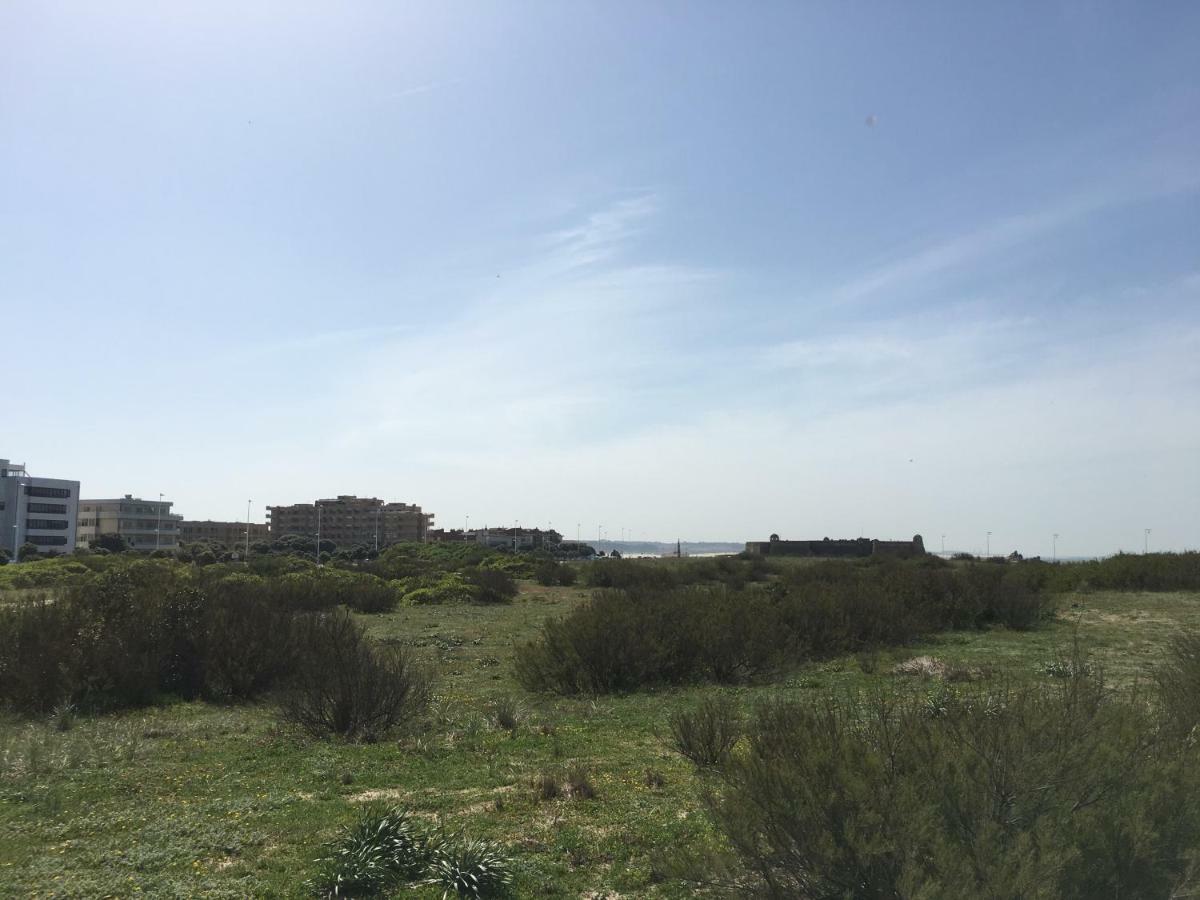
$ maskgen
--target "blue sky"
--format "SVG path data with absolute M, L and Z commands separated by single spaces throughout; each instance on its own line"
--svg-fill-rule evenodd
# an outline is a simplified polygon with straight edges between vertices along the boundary
M 85 496 L 165 493 L 187 517 L 238 518 L 246 508 L 352 492 L 421 503 L 445 525 L 552 524 L 565 532 L 671 539 L 912 535 L 960 548 L 1048 553 L 1054 531 L 1063 555 L 1142 548 L 1200 547 L 1200 7 L 1193 4 L 398 3 L 38 3 L 0 6 L 0 341 L 8 375 L 0 452 L 47 476 L 80 478 Z

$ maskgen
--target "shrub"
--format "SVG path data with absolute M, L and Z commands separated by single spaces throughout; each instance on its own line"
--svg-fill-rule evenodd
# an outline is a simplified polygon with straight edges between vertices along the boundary
M 210 698 L 247 699 L 257 696 L 278 683 L 292 671 L 296 657 L 293 613 L 272 600 L 262 586 L 251 581 L 230 580 L 210 592 L 205 618 L 205 691 Z
M 499 603 L 511 601 L 518 591 L 517 585 L 513 577 L 506 572 L 497 569 L 480 567 L 470 570 L 467 574 L 467 579 L 474 587 L 476 601 L 483 603 Z
M 429 677 L 401 649 L 375 646 L 367 638 L 361 627 L 345 612 L 336 611 L 302 618 L 297 624 L 297 657 L 295 671 L 280 704 L 284 718 L 315 736 L 334 734 L 353 740 L 374 740 L 391 729 L 405 723 L 424 709 L 428 702 L 430 685 Z
M 885 693 L 867 699 L 832 698 L 816 703 L 775 702 L 759 707 L 747 728 L 747 752 L 728 756 L 718 768 L 720 787 L 707 802 L 710 813 L 763 894 L 773 897 L 1090 897 L 1167 896 L 1187 878 L 1200 834 L 1200 785 L 1198 748 L 1186 742 L 1157 740 L 1152 716 L 1142 698 L 1119 698 L 1079 660 L 1061 681 L 967 693 L 943 691 L 931 716 L 920 698 Z
M 534 571 L 534 577 L 538 584 L 545 586 L 554 586 L 559 583 L 558 572 L 559 564 L 551 560 L 545 560 L 537 565 Z
M 720 696 L 706 698 L 693 710 L 675 714 L 670 721 L 671 747 L 702 770 L 718 768 L 727 761 L 742 732 L 742 726 L 736 704 L 729 697 Z
M 719 566 L 683 568 L 673 575 L 668 567 L 647 567 L 624 561 L 596 563 L 586 570 L 589 581 L 611 583 L 669 577 L 711 577 L 711 584 L 662 588 L 632 587 L 601 592 L 563 618 L 546 620 L 537 639 L 517 648 L 516 672 L 525 688 L 563 693 L 627 691 L 655 683 L 677 684 L 705 680 L 735 684 L 768 675 L 784 663 L 851 653 L 869 653 L 878 647 L 904 644 L 936 631 L 1002 625 L 1022 629 L 1038 625 L 1053 610 L 1041 591 L 1042 578 L 1036 570 L 1004 565 L 950 566 L 921 559 L 909 561 L 882 559 L 861 563 L 838 561 L 793 568 L 768 586 L 729 587 L 748 573 Z M 750 561 L 716 560 L 748 567 Z
M 1193 630 L 1176 635 L 1169 643 L 1165 660 L 1157 669 L 1155 675 L 1163 718 L 1167 729 L 1177 735 L 1190 735 L 1200 723 L 1200 632 Z

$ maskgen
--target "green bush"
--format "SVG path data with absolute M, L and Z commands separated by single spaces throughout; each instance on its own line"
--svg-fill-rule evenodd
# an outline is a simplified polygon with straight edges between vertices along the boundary
M 511 601 L 516 595 L 518 591 L 517 584 L 511 575 L 500 569 L 481 567 L 469 570 L 466 574 L 467 579 L 474 589 L 475 601 L 483 603 L 502 603 Z
M 828 699 L 817 703 L 777 702 L 759 707 L 747 728 L 745 751 L 729 754 L 717 768 L 721 787 L 708 799 L 709 812 L 757 884 L 745 888 L 772 897 L 1126 897 L 1168 897 L 1189 877 L 1200 841 L 1200 759 L 1195 744 L 1165 736 L 1143 698 L 1117 697 L 1081 664 L 1074 675 L 1061 681 L 967 693 L 945 690 L 934 705 L 896 694 Z
M 1025 629 L 1041 623 L 1052 610 L 1035 577 L 1016 566 L 973 565 L 958 568 L 921 561 L 882 560 L 870 563 L 832 562 L 796 568 L 781 579 L 763 587 L 748 582 L 741 590 L 727 586 L 727 580 L 746 573 L 736 571 L 702 585 L 604 590 L 563 618 L 544 621 L 539 637 L 517 648 L 516 671 L 523 686 L 562 693 L 631 691 L 644 685 L 713 681 L 736 684 L 770 674 L 784 664 L 906 643 L 938 631 L 1002 625 Z M 593 583 L 604 570 L 616 581 L 639 580 L 643 573 L 627 578 L 628 572 L 652 572 L 655 580 L 671 576 L 668 567 L 639 567 L 630 560 L 591 563 L 587 576 Z M 679 570 L 692 575 L 722 571 L 699 567 Z
M 429 701 L 430 677 L 402 649 L 375 645 L 366 636 L 361 626 L 344 610 L 301 617 L 296 623 L 296 664 L 279 703 L 284 719 L 315 736 L 337 735 L 350 740 L 374 741 L 394 728 L 404 724 L 424 710 Z
M 572 693 L 605 693 L 633 691 L 646 684 L 677 683 L 708 679 L 726 682 L 748 680 L 774 671 L 781 656 L 777 609 L 765 595 L 734 595 L 723 588 L 695 586 L 665 591 L 601 591 L 566 617 L 545 620 L 538 638 L 517 648 L 516 670 L 519 681 L 528 689 Z
M 737 705 L 726 696 L 708 697 L 692 710 L 680 712 L 671 717 L 669 724 L 672 748 L 702 770 L 715 769 L 726 763 L 742 732 L 742 725 Z

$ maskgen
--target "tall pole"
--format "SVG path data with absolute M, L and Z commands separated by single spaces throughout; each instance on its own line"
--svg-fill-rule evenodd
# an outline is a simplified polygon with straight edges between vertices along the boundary
M 577 535 L 576 542 L 579 543 L 580 541 L 580 527 L 581 527 L 580 523 L 577 523 Z
M 1148 539 L 1151 532 L 1151 528 L 1144 528 L 1144 555 L 1148 555 Z
M 945 535 L 944 532 L 941 536 L 941 552 L 943 556 L 945 553 Z
M 161 525 L 162 503 L 163 494 L 160 492 L 158 496 L 159 500 L 157 508 L 156 537 L 155 550 L 159 550 Z
M 986 555 L 990 559 L 990 537 L 993 532 L 989 531 L 987 533 L 987 537 L 986 548 L 987 546 Z
M 250 535 L 251 527 L 250 529 L 251 506 L 252 500 L 248 499 L 247 504 L 246 530 L 245 543 L 245 554 L 244 559 L 248 560 L 249 553 Z
M 1057 560 L 1057 541 L 1059 537 L 1059 533 L 1053 533 L 1053 552 L 1052 559 L 1055 563 Z
M 13 562 L 19 561 L 19 553 L 21 545 L 20 527 L 21 519 L 21 506 L 22 488 L 28 488 L 28 482 L 23 483 L 18 480 L 17 485 L 16 503 L 14 509 L 14 527 Z
M 316 554 L 316 558 L 318 567 L 322 566 L 320 546 L 321 540 L 321 517 L 322 509 L 319 502 L 316 503 L 318 516 L 317 527 Z
M 469 521 L 470 517 L 469 514 L 466 514 L 465 521 L 464 535 L 469 532 Z

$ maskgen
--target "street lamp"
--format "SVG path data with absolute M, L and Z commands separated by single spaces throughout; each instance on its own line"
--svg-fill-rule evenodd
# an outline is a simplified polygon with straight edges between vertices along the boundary
M 1054 562 L 1057 562 L 1057 541 L 1060 535 L 1057 533 L 1053 533 L 1053 554 L 1052 558 Z
M 1148 528 L 1144 528 L 1144 555 L 1148 555 L 1148 539 L 1151 533 L 1152 529 Z
M 987 533 L 986 552 L 986 556 L 990 559 L 990 537 L 993 532 L 989 531 Z
M 321 522 L 322 507 L 318 501 L 316 505 L 318 515 L 317 528 L 316 551 L 316 559 L 318 568 L 322 566 L 320 546 L 321 540 Z

